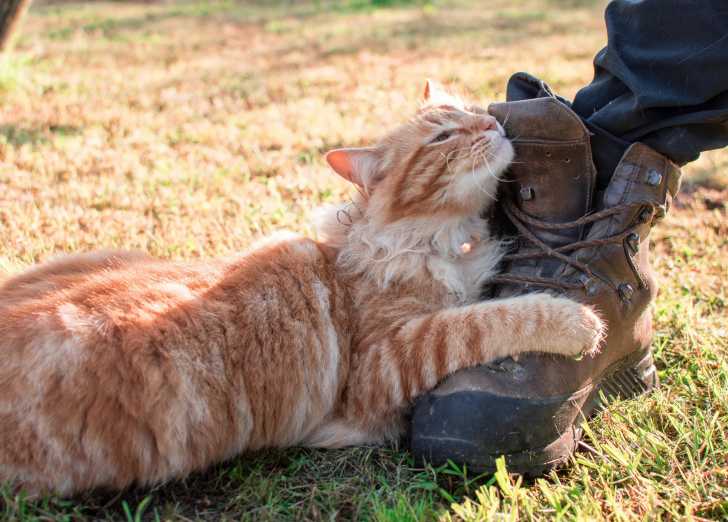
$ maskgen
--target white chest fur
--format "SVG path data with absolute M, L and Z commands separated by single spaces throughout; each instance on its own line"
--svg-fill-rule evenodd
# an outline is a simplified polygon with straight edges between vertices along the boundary
M 462 253 L 456 257 L 449 257 L 433 256 L 428 259 L 428 268 L 433 277 L 444 285 L 454 298 L 456 304 L 468 304 L 477 301 L 483 284 L 495 273 L 495 269 L 502 255 L 502 250 L 498 241 L 488 239 L 469 243 Z

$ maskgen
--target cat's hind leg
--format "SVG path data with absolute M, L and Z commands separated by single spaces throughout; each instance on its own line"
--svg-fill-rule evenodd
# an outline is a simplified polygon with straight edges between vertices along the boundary
M 72 491 L 72 474 L 65 466 L 54 463 L 49 466 L 45 461 L 49 454 L 49 448 L 43 442 L 31 422 L 17 414 L 8 412 L 0 412 L 0 486 L 10 487 L 11 491 L 18 492 L 22 491 L 26 498 L 31 498 L 52 492 L 66 494 Z M 7 401 L 0 401 L 0 408 L 5 409 Z

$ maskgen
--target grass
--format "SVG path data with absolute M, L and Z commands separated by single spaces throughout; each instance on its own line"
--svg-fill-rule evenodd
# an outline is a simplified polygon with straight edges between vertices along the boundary
M 495 0 L 486 3 L 464 0 L 301 2 L 192 1 L 156 3 L 36 2 L 28 16 L 15 54 L 0 69 L 0 269 L 15 270 L 56 253 L 105 247 L 139 248 L 169 259 L 221 255 L 245 248 L 253 239 L 283 227 L 310 233 L 310 209 L 345 197 L 347 188 L 325 169 L 321 153 L 335 146 L 366 144 L 415 108 L 425 77 L 436 78 L 481 101 L 503 98 L 506 79 L 514 70 L 527 70 L 548 80 L 558 92 L 570 97 L 592 77 L 591 57 L 604 41 L 601 1 Z M 614 405 L 590 424 L 584 447 L 568 468 L 528 483 L 502 469 L 494 476 L 477 477 L 458 467 L 416 469 L 405 452 L 390 448 L 362 448 L 331 452 L 296 450 L 247 455 L 180 482 L 117 494 L 95 493 L 68 500 L 51 497 L 33 503 L 0 489 L 0 518 L 7 520 L 166 520 L 227 519 L 260 520 L 401 520 L 582 519 L 587 520 L 728 519 L 728 376 L 726 304 L 728 152 L 716 150 L 685 169 L 685 187 L 677 205 L 654 233 L 655 264 L 663 283 L 655 308 L 657 358 L 663 387 L 647 399 Z

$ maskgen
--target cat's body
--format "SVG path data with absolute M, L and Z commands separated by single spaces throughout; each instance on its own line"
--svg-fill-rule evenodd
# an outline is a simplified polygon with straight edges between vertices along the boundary
M 591 310 L 574 302 L 542 294 L 477 303 L 479 287 L 492 274 L 501 253 L 498 242 L 488 238 L 487 223 L 477 216 L 488 200 L 479 188 L 495 191 L 495 176 L 505 169 L 513 152 L 490 118 L 446 103 L 423 109 L 417 119 L 384 139 L 376 150 L 338 151 L 328 160 L 338 172 L 361 186 L 364 194 L 345 218 L 332 211 L 324 219 L 322 242 L 293 236 L 271 241 L 239 257 L 197 264 L 170 263 L 134 253 L 105 252 L 64 257 L 7 280 L 0 288 L 0 481 L 11 481 L 28 490 L 67 493 L 100 486 L 117 488 L 179 477 L 249 449 L 303 445 L 331 447 L 384 441 L 402 433 L 402 414 L 411 400 L 453 371 L 528 350 L 574 355 L 597 348 L 602 326 Z M 468 160 L 485 142 L 492 163 L 473 160 L 472 171 L 466 171 L 465 161 L 441 150 L 443 133 L 419 146 L 406 140 L 411 133 L 436 131 L 454 122 L 469 146 Z M 450 143 L 453 151 L 463 151 L 462 143 Z

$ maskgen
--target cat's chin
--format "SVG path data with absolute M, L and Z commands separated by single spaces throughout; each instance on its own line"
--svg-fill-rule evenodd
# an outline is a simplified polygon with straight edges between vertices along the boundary
M 500 177 L 505 171 L 513 160 L 515 153 L 511 141 L 499 134 L 497 134 L 492 137 L 489 153 L 488 165 L 495 176 Z
M 476 165 L 475 169 L 461 173 L 456 184 L 455 197 L 461 202 L 473 207 L 476 214 L 483 211 L 496 199 L 498 184 L 514 157 L 514 150 L 509 140 L 500 136 L 492 138 L 491 145 L 488 151 L 488 159 Z

